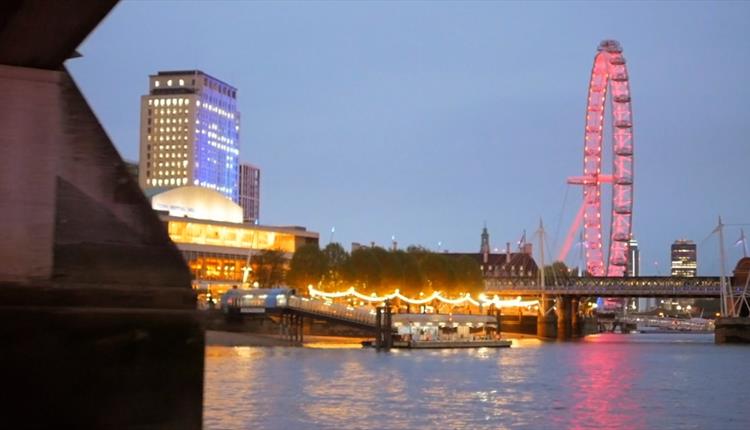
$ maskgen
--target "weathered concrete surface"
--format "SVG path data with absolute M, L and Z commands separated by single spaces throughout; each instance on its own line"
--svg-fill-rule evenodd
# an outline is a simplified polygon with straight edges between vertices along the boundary
M 3 345 L 0 360 L 5 395 L 2 403 L 3 427 L 17 429 L 31 428 L 166 429 L 200 429 L 202 417 L 202 390 L 204 342 L 202 328 L 195 320 L 193 311 L 137 308 L 108 308 L 53 306 L 3 306 L 0 310 L 0 341 Z
M 52 272 L 55 205 L 55 188 L 58 148 L 57 144 L 61 118 L 59 114 L 61 73 L 14 67 L 0 66 L 0 263 L 0 279 L 8 281 L 31 282 L 49 279 Z
M 81 0 L 73 4 L 49 0 L 10 0 L 0 3 L 0 378 L 4 385 L 0 411 L 3 428 L 199 429 L 202 424 L 204 333 L 195 310 L 195 299 L 186 265 L 69 74 L 62 67 L 62 63 L 115 4 L 115 0 Z
M 746 317 L 740 318 L 717 318 L 715 325 L 715 343 L 741 343 L 750 344 L 750 318 Z
M 55 0 L 3 0 L 0 4 L 0 64 L 51 70 L 59 69 L 63 62 L 74 54 L 74 51 L 92 30 L 116 4 L 118 0 L 76 0 L 75 3 Z

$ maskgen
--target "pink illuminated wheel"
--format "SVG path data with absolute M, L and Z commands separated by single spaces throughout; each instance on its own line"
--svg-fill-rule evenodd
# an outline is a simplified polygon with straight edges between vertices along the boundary
M 585 126 L 583 175 L 569 178 L 567 183 L 583 185 L 583 204 L 570 231 L 574 234 L 582 220 L 587 272 L 592 276 L 623 276 L 626 270 L 628 242 L 631 237 L 631 229 L 633 202 L 633 126 L 628 73 L 620 44 L 612 39 L 601 42 L 594 60 L 589 86 Z M 612 183 L 611 224 L 609 238 L 609 253 L 606 259 L 603 251 L 601 188 L 602 183 Z M 611 175 L 601 174 L 605 115 L 608 109 L 611 114 L 613 171 Z M 572 241 L 570 232 L 560 255 L 566 255 Z M 607 109 L 608 94 L 610 103 Z

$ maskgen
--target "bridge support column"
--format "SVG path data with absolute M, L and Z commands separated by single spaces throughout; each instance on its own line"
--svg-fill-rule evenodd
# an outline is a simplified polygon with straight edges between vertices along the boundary
M 285 312 L 280 315 L 279 335 L 290 342 L 295 343 L 303 343 L 303 325 L 304 321 L 302 315 L 289 312 Z
M 558 296 L 556 305 L 557 311 L 557 339 L 564 340 L 571 338 L 571 298 L 568 296 Z
M 390 306 L 386 304 L 384 316 L 384 323 L 382 329 L 384 337 L 384 348 L 386 351 L 391 349 L 393 343 L 392 326 L 392 310 Z
M 552 309 L 552 300 L 550 296 L 546 295 L 542 295 L 539 302 L 539 313 L 537 319 L 537 336 L 541 338 L 552 338 L 555 336 L 554 329 L 554 316 L 550 310 Z
M 392 328 L 392 314 L 391 307 L 386 304 L 386 306 L 376 308 L 375 331 L 375 346 L 377 350 L 383 349 L 387 351 L 391 348 L 393 343 Z
M 582 330 L 580 322 L 580 315 L 579 311 L 580 297 L 572 297 L 571 300 L 571 336 L 575 338 L 582 336 Z
M 298 323 L 297 327 L 298 331 L 298 341 L 301 345 L 304 341 L 304 336 L 303 332 L 304 328 L 304 318 L 301 314 L 298 317 Z
M 375 334 L 374 347 L 379 351 L 382 346 L 382 337 L 383 315 L 383 307 L 376 307 L 375 324 Z

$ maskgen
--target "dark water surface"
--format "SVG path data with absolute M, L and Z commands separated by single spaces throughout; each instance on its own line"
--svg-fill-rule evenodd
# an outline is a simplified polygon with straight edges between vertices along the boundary
M 589 337 L 576 343 L 541 342 L 534 339 L 514 340 L 514 348 L 420 351 L 396 350 L 385 354 L 366 349 L 207 347 L 206 356 L 204 423 L 206 429 L 502 429 L 506 428 L 551 429 L 750 429 L 750 347 L 713 344 L 713 335 L 677 334 L 650 334 L 628 335 L 609 334 Z

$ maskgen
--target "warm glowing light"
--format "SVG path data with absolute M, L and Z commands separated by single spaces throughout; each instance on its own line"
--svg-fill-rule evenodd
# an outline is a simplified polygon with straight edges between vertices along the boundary
M 325 292 L 317 289 L 311 285 L 308 285 L 308 290 L 311 297 L 320 297 L 329 299 L 353 296 L 370 303 L 379 302 L 383 302 L 387 300 L 399 299 L 407 303 L 417 305 L 426 304 L 434 300 L 453 305 L 461 305 L 467 303 L 476 306 L 488 306 L 493 305 L 498 308 L 517 307 L 524 307 L 538 305 L 538 300 L 524 300 L 520 297 L 504 300 L 495 295 L 492 299 L 489 299 L 481 293 L 478 301 L 471 297 L 470 293 L 463 294 L 461 297 L 453 299 L 442 296 L 440 292 L 434 292 L 430 295 L 426 297 L 418 299 L 409 298 L 401 294 L 398 289 L 391 293 L 381 296 L 377 296 L 374 292 L 370 296 L 357 292 L 353 286 L 346 290 L 337 292 Z

